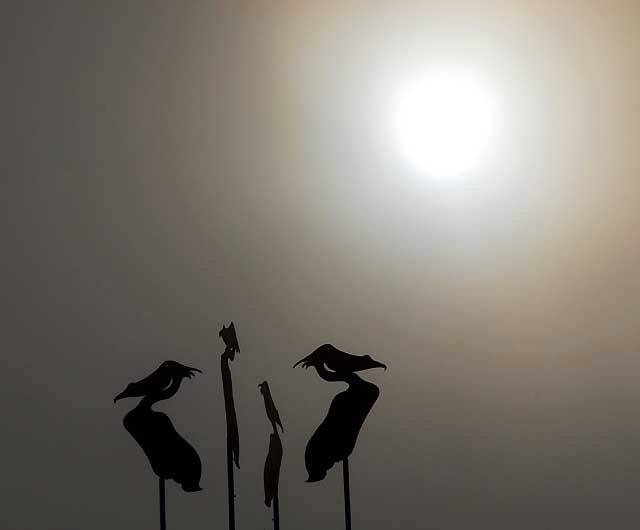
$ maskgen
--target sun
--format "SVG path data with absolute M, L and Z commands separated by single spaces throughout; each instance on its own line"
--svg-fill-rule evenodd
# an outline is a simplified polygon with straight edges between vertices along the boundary
M 408 86 L 399 94 L 395 127 L 400 149 L 416 170 L 431 177 L 444 179 L 468 173 L 478 166 L 487 153 L 490 146 L 495 126 L 495 109 L 491 92 L 481 79 L 464 70 L 443 69 L 431 72 Z

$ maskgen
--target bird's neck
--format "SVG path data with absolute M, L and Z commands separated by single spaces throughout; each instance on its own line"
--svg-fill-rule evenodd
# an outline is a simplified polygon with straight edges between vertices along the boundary
M 181 384 L 182 378 L 178 377 L 174 377 L 169 385 L 165 388 L 157 392 L 151 393 L 145 396 L 141 401 L 138 406 L 141 407 L 145 407 L 149 408 L 155 403 L 159 401 L 167 399 L 171 397 L 176 394 Z

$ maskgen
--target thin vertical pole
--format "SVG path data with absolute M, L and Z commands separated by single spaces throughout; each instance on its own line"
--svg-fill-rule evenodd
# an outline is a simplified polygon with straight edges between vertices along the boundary
M 346 530 L 351 530 L 351 514 L 350 495 L 349 472 L 348 462 L 348 458 L 343 459 L 343 475 L 344 491 L 345 513 L 345 526 Z
M 228 500 L 229 522 L 229 530 L 235 530 L 235 526 L 234 493 L 234 483 L 233 460 L 233 450 L 230 442 L 228 440 L 227 447 L 227 461 L 228 483 Z
M 166 524 L 165 501 L 165 481 L 162 477 L 159 480 L 159 494 L 160 516 L 160 530 L 166 530 Z
M 273 500 L 273 514 L 274 530 L 279 530 L 280 526 L 279 517 L 279 502 L 278 495 L 276 494 Z

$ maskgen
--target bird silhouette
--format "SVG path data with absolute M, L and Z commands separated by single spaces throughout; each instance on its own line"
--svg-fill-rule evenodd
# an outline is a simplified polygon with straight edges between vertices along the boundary
M 229 356 L 230 360 L 234 361 L 235 354 L 240 352 L 236 333 L 234 324 L 232 321 L 228 327 L 223 326 L 218 335 L 223 339 L 224 344 L 225 342 L 226 349 L 225 353 Z
M 229 362 L 234 360 L 236 352 L 240 352 L 235 327 L 232 321 L 228 327 L 223 326 L 219 333 L 225 345 L 225 349 L 220 358 L 226 421 L 227 431 L 227 470 L 228 498 L 229 530 L 235 530 L 235 503 L 234 480 L 233 463 L 239 469 L 239 434 L 234 402 L 232 377 Z
M 265 505 L 269 507 L 273 504 L 273 514 L 274 530 L 279 530 L 280 526 L 279 519 L 279 501 L 278 490 L 280 470 L 283 454 L 283 449 L 281 440 L 276 425 L 282 426 L 278 411 L 273 401 L 267 381 L 263 381 L 259 386 L 261 394 L 263 395 L 267 416 L 271 424 L 273 431 L 270 435 L 269 448 L 264 467 L 264 472 L 263 476 L 264 482 Z
M 269 420 L 272 424 L 274 431 L 277 432 L 276 423 L 284 433 L 284 431 L 278 411 L 276 408 L 271 395 L 269 386 L 267 381 L 265 381 L 258 385 L 258 386 L 263 397 L 267 416 Z
M 160 479 L 172 479 L 181 485 L 183 490 L 189 492 L 201 490 L 199 483 L 201 476 L 201 461 L 197 452 L 175 429 L 170 419 L 166 414 L 156 411 L 151 408 L 156 402 L 172 397 L 178 390 L 183 379 L 192 377 L 201 370 L 185 366 L 175 361 L 165 361 L 151 374 L 140 381 L 128 384 L 124 391 L 114 397 L 114 402 L 124 398 L 142 397 L 138 405 L 126 414 L 123 420 L 124 427 L 141 447 L 149 461 L 153 470 Z
M 380 393 L 377 386 L 362 379 L 354 372 L 379 367 L 386 369 L 386 365 L 374 360 L 369 355 L 357 356 L 343 352 L 328 343 L 317 349 L 311 354 L 294 365 L 302 364 L 304 368 L 314 367 L 321 378 L 329 382 L 339 381 L 347 383 L 348 388 L 334 397 L 325 418 L 310 438 L 305 451 L 305 462 L 308 475 L 307 482 L 316 482 L 325 478 L 327 472 L 335 463 L 346 460 L 354 449 L 358 435 L 364 422 Z

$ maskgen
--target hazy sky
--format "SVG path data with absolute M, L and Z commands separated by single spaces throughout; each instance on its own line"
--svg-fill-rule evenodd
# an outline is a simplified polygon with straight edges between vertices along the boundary
M 351 459 L 353 528 L 380 530 L 399 525 L 414 529 L 628 530 L 637 519 L 640 484 L 639 360 L 640 244 L 640 9 L 637 2 L 289 2 L 47 1 L 4 2 L 0 12 L 2 66 L 2 347 L 3 355 L 0 528 L 125 530 L 157 527 L 157 481 L 142 453 L 121 425 L 134 401 L 111 402 L 124 387 L 170 358 L 205 370 L 160 407 L 203 457 L 203 492 L 187 495 L 171 482 L 167 489 L 168 528 L 198 529 L 226 527 L 225 427 L 219 366 L 221 324 L 235 320 L 242 351 L 232 366 L 241 442 L 241 469 L 237 476 L 238 529 L 269 529 L 271 515 L 262 502 L 262 470 L 270 430 L 257 384 L 267 378 L 285 427 L 280 498 L 283 529 L 342 529 L 341 474 L 334 468 L 324 482 L 305 485 L 304 446 L 340 387 L 291 365 L 323 342 L 384 361 L 390 370 L 368 375 L 382 390 Z M 470 65 L 493 85 L 503 121 L 493 156 L 461 182 L 444 186 L 419 176 L 401 156 L 390 130 L 394 94 L 433 63 Z

